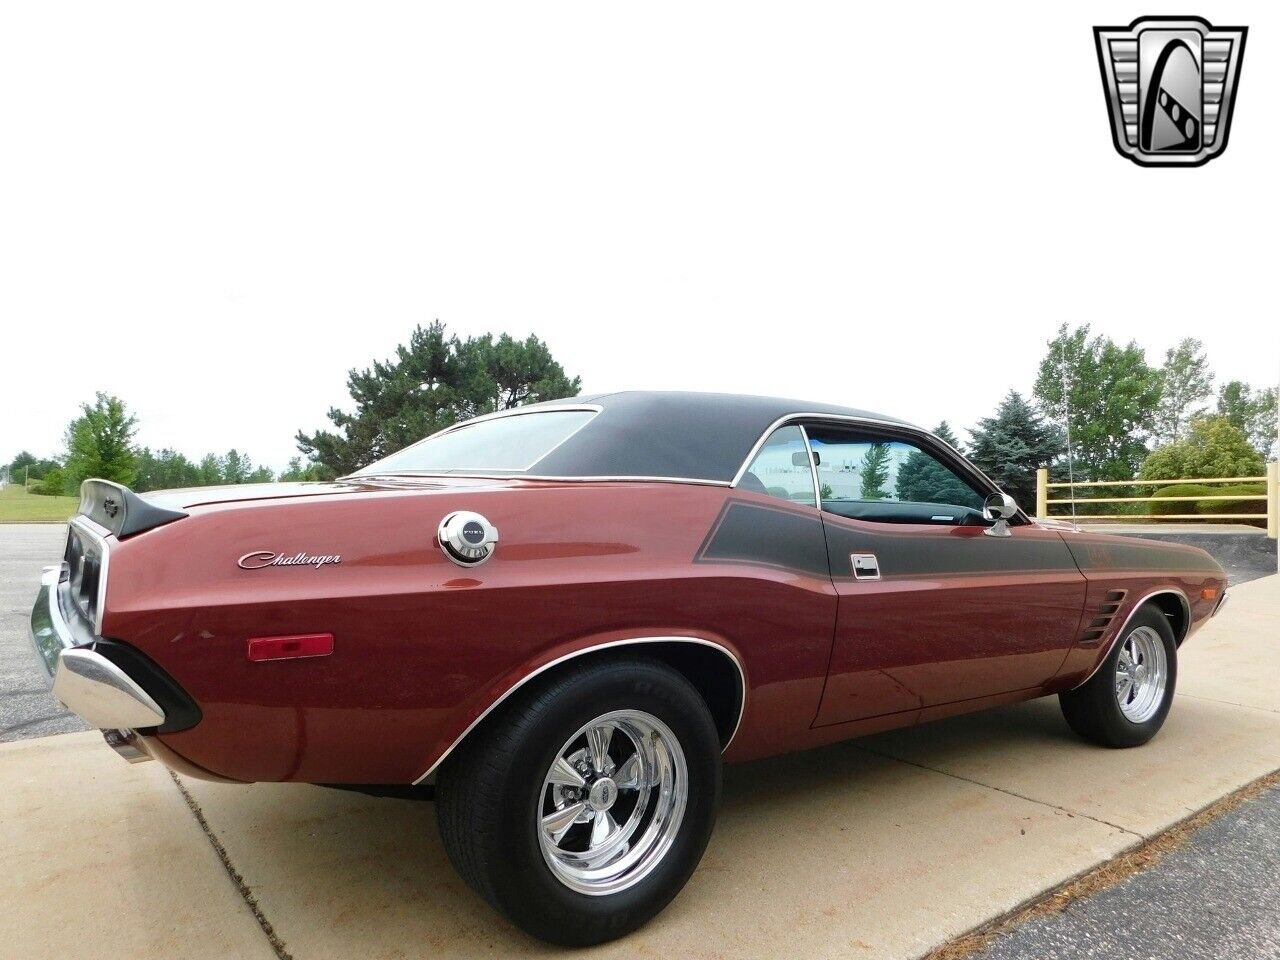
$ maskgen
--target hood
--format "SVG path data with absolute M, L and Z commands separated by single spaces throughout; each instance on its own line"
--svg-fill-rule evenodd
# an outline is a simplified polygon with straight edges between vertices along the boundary
M 1079 533 L 1084 531 L 1076 522 L 1062 518 L 1040 517 L 1031 517 L 1032 523 L 1044 529 L 1062 532 L 1068 532 Z

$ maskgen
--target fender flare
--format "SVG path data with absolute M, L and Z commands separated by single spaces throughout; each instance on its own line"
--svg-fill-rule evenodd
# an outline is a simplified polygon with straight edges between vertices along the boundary
M 1093 679 L 1110 656 L 1113 649 L 1123 635 L 1133 617 L 1151 600 L 1162 595 L 1172 595 L 1178 598 L 1182 606 L 1186 618 L 1187 628 L 1182 638 L 1176 638 L 1179 644 L 1192 629 L 1192 614 L 1190 602 L 1185 593 L 1177 587 L 1164 587 L 1149 592 L 1141 597 L 1130 609 L 1120 626 L 1108 643 L 1102 649 L 1102 653 L 1088 675 L 1071 689 L 1078 689 Z
M 412 784 L 419 785 L 432 776 L 448 756 L 495 710 L 512 695 L 528 683 L 549 670 L 578 657 L 627 646 L 660 643 L 689 643 L 713 648 L 728 658 L 738 673 L 741 692 L 738 707 L 738 714 L 731 732 L 722 749 L 722 753 L 728 750 L 741 726 L 748 695 L 748 686 L 745 671 L 738 655 L 726 645 L 719 642 L 692 636 L 657 636 L 623 639 L 588 645 L 554 658 L 524 675 L 508 686 L 481 711 Z

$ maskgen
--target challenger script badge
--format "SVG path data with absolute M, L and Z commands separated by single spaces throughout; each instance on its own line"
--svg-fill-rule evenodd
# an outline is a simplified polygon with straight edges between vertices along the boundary
M 1196 17 L 1145 17 L 1125 27 L 1094 27 L 1094 32 L 1115 147 L 1122 154 L 1141 166 L 1199 166 L 1220 154 L 1226 149 L 1247 27 L 1216 27 Z
M 237 562 L 242 569 L 253 570 L 283 566 L 309 566 L 318 569 L 326 565 L 340 564 L 341 556 L 335 555 L 312 555 L 302 552 L 290 555 L 268 551 L 255 551 L 241 556 Z

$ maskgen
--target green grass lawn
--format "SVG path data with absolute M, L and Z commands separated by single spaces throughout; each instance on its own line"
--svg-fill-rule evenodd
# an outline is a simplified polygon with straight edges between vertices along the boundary
M 78 511 L 79 497 L 65 496 L 41 496 L 28 493 L 20 484 L 8 484 L 0 488 L 0 523 L 11 522 L 64 522 Z

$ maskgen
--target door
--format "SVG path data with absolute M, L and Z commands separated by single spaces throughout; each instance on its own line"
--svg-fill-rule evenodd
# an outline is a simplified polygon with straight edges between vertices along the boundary
M 817 423 L 806 425 L 817 472 L 830 566 L 838 597 L 837 621 L 829 675 L 816 722 L 823 725 L 952 703 L 1037 687 L 1054 677 L 1074 641 L 1083 608 L 1085 581 L 1061 537 L 1021 519 L 1011 522 L 1006 536 L 995 536 L 981 509 L 988 490 L 981 476 L 959 456 L 928 436 L 887 428 L 883 431 Z

